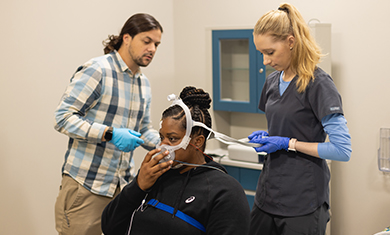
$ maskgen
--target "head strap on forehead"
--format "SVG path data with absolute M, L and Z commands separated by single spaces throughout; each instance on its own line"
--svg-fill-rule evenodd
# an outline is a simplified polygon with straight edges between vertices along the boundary
M 181 144 L 183 149 L 186 149 L 190 141 L 190 136 L 192 128 L 193 124 L 192 126 L 193 121 L 192 120 L 192 116 L 189 109 L 180 98 L 176 97 L 176 95 L 174 94 L 172 94 L 167 97 L 169 101 L 173 101 L 171 105 L 171 106 L 178 105 L 182 108 L 185 113 L 186 119 L 186 133 L 182 140 Z
M 188 108 L 181 99 L 176 97 L 176 95 L 172 94 L 168 96 L 168 99 L 169 101 L 173 100 L 173 102 L 171 106 L 176 105 L 178 105 L 182 107 L 186 115 L 187 126 L 186 130 L 186 134 L 187 136 L 187 131 L 189 136 L 192 129 L 192 127 L 197 126 L 198 126 L 202 127 L 211 132 L 213 132 L 213 130 L 205 125 L 205 124 L 200 122 L 194 121 L 192 120 L 192 116 L 189 109 Z

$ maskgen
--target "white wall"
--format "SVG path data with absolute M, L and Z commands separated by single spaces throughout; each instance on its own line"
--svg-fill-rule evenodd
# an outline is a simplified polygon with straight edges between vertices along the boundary
M 31 1 L 16 0 L 0 2 L 1 53 L 0 64 L 0 95 L 2 134 L 0 138 L 0 209 L 0 225 L 3 234 L 54 234 L 54 204 L 60 181 L 60 170 L 68 138 L 53 130 L 53 113 L 72 74 L 79 65 L 91 58 L 103 54 L 101 43 L 109 34 L 118 34 L 120 29 L 129 16 L 137 12 L 146 12 L 155 16 L 164 27 L 162 43 L 153 62 L 144 72 L 151 80 L 153 92 L 153 122 L 157 129 L 161 113 L 167 106 L 166 95 L 172 93 L 178 94 L 185 85 L 194 85 L 212 92 L 209 27 L 252 27 L 260 16 L 269 10 L 278 8 L 279 1 L 241 0 L 203 0 L 193 1 L 187 0 L 101 1 L 55 1 L 41 0 Z M 332 73 L 336 84 L 343 98 L 344 109 L 352 137 L 353 153 L 350 163 L 332 163 L 332 235 L 365 235 L 377 232 L 390 225 L 390 177 L 378 171 L 376 158 L 379 145 L 379 127 L 390 127 L 388 103 L 389 95 L 387 87 L 390 83 L 387 74 L 389 48 L 388 39 L 390 35 L 388 29 L 390 1 L 384 0 L 371 1 L 333 0 L 326 1 L 314 0 L 292 0 L 306 19 L 317 18 L 323 22 L 332 24 Z M 236 115 L 228 116 L 214 113 L 214 127 L 224 128 L 231 123 L 229 130 L 233 136 L 240 137 L 253 130 L 264 127 L 264 118 L 260 115 L 247 115 L 244 125 Z M 140 149 L 135 157 L 139 164 L 144 152 Z

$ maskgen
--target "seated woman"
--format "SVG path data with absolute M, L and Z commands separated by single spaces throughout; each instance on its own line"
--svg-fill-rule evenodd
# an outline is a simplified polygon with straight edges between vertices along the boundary
M 209 94 L 200 89 L 193 87 L 185 87 L 180 94 L 180 99 L 175 99 L 172 105 L 163 112 L 160 131 L 161 143 L 146 155 L 137 176 L 130 184 L 126 186 L 116 198 L 107 205 L 102 216 L 102 229 L 105 235 L 140 234 L 145 235 L 154 234 L 183 234 L 190 235 L 194 234 L 243 235 L 248 234 L 250 219 L 249 205 L 242 187 L 234 178 L 227 174 L 226 170 L 220 165 L 203 153 L 211 124 L 211 118 L 208 111 L 211 101 Z

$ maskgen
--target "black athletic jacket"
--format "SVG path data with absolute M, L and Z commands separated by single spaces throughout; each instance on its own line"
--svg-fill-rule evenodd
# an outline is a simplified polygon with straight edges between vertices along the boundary
M 193 235 L 198 234 L 233 235 L 247 235 L 249 231 L 250 219 L 250 209 L 243 188 L 234 178 L 227 174 L 225 169 L 213 160 L 204 165 L 220 169 L 220 170 L 203 167 L 194 168 L 180 175 L 180 170 L 170 170 L 160 177 L 147 193 L 138 187 L 136 178 L 126 186 L 116 198 L 108 204 L 102 215 L 102 229 L 105 235 L 120 235 L 127 234 L 129 228 L 132 235 L 165 235 L 180 234 Z M 146 203 L 141 205 L 144 198 Z M 198 227 L 204 227 L 204 231 Z

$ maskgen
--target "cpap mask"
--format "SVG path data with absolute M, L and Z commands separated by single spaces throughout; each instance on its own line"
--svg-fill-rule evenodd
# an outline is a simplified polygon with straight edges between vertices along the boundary
M 169 154 L 160 161 L 160 163 L 171 160 L 175 160 L 175 151 L 181 148 L 185 150 L 190 142 L 191 139 L 190 136 L 193 126 L 199 126 L 211 132 L 210 133 L 209 136 L 205 139 L 209 139 L 211 135 L 216 139 L 223 143 L 228 144 L 240 144 L 245 146 L 254 147 L 260 147 L 260 144 L 253 143 L 249 143 L 246 141 L 241 140 L 237 140 L 233 138 L 217 132 L 213 130 L 207 126 L 203 123 L 192 120 L 192 117 L 189 109 L 180 98 L 176 97 L 176 95 L 172 94 L 167 97 L 168 101 L 172 101 L 172 104 L 169 106 L 179 105 L 184 110 L 186 117 L 186 131 L 185 135 L 180 143 L 180 144 L 174 146 L 168 145 L 164 145 L 166 144 L 161 145 L 161 142 L 156 145 L 156 148 L 161 148 L 161 152 L 157 153 L 159 154 L 168 150 Z M 183 165 L 179 164 L 175 168 L 181 167 Z M 160 129 L 161 127 L 161 121 L 160 123 Z
M 193 122 L 192 117 L 189 109 L 188 108 L 181 99 L 177 98 L 176 95 L 172 94 L 167 96 L 168 100 L 169 101 L 173 101 L 171 105 L 169 106 L 179 105 L 184 110 L 186 118 L 186 131 L 185 135 L 181 141 L 180 144 L 173 146 L 169 145 L 165 145 L 165 144 L 161 145 L 161 141 L 160 143 L 156 145 L 156 148 L 161 148 L 161 152 L 159 154 L 168 150 L 169 154 L 163 159 L 159 162 L 163 162 L 176 159 L 175 158 L 175 151 L 181 148 L 185 150 L 187 147 L 191 139 L 190 136 L 194 121 Z M 161 127 L 161 121 L 160 123 L 160 129 Z

